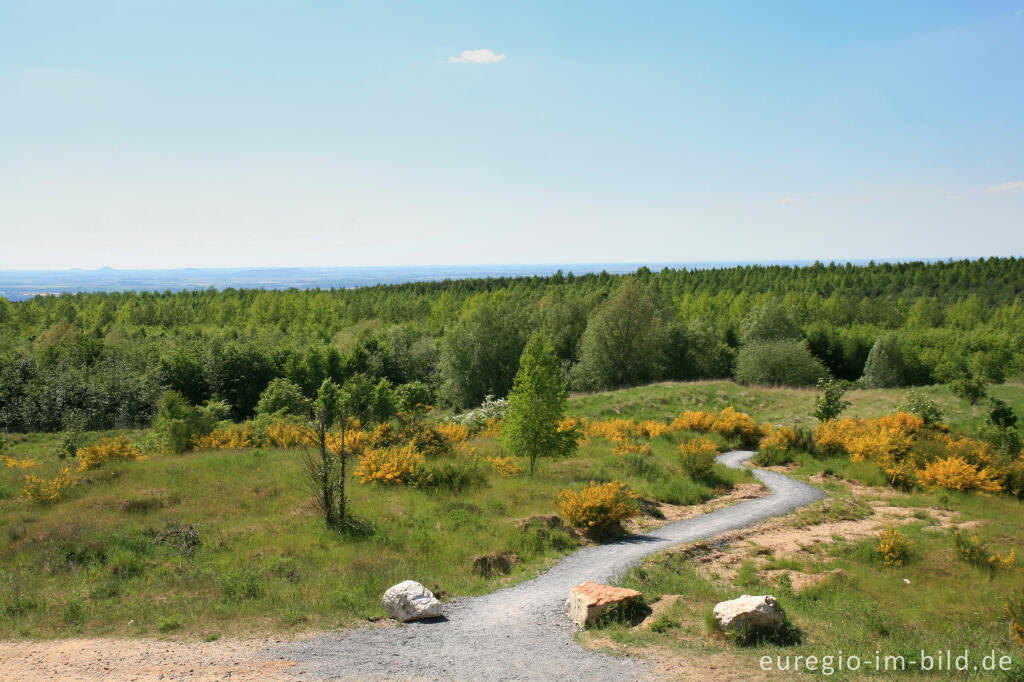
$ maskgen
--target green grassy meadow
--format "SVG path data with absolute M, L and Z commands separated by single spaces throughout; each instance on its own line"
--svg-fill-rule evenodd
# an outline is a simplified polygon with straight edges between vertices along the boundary
M 612 455 L 612 443 L 594 439 L 570 459 L 542 461 L 534 477 L 502 478 L 481 464 L 479 481 L 458 492 L 365 485 L 349 479 L 350 510 L 373 527 L 370 535 L 354 537 L 327 530 L 311 500 L 298 451 L 273 449 L 200 451 L 110 464 L 86 473 L 58 504 L 31 505 L 18 498 L 25 471 L 0 466 L 0 517 L 6 530 L 0 537 L 0 636 L 61 637 L 79 633 L 125 635 L 177 632 L 201 637 L 336 626 L 385 615 L 379 597 L 390 585 L 412 577 L 442 595 L 477 595 L 526 579 L 581 543 L 574 532 L 529 517 L 557 514 L 557 492 L 592 481 L 623 480 L 645 499 L 692 505 L 728 490 L 735 481 L 753 480 L 748 473 L 718 468 L 709 483 L 690 479 L 675 462 L 678 437 L 665 435 L 651 441 L 651 456 Z M 54 436 L 12 437 L 6 454 L 18 458 L 31 455 L 40 462 L 31 472 L 52 477 L 66 463 L 53 455 Z M 494 553 L 516 553 L 522 562 L 507 575 L 486 577 L 473 572 L 473 557 Z M 501 454 L 502 448 L 493 437 L 469 441 L 479 457 Z
M 0 637 L 45 638 L 105 634 L 123 636 L 158 634 L 201 638 L 334 627 L 384 615 L 379 596 L 390 584 L 415 578 L 443 596 L 482 594 L 531 577 L 582 542 L 576 533 L 529 518 L 557 514 L 557 492 L 592 481 L 624 480 L 646 500 L 693 505 L 727 491 L 735 482 L 752 480 L 750 474 L 717 467 L 711 482 L 691 480 L 678 466 L 677 444 L 685 434 L 668 434 L 651 440 L 651 456 L 612 454 L 612 443 L 595 438 L 570 459 L 541 461 L 534 477 L 502 478 L 482 462 L 476 483 L 456 492 L 349 484 L 350 509 L 373 528 L 365 537 L 354 537 L 327 530 L 313 504 L 301 465 L 301 453 L 293 450 L 210 450 L 113 463 L 85 473 L 60 503 L 33 506 L 18 498 L 26 472 L 49 477 L 71 462 L 57 458 L 58 434 L 6 435 L 2 455 L 36 458 L 38 466 L 29 471 L 0 466 Z M 685 409 L 718 409 L 731 404 L 763 421 L 790 424 L 808 423 L 812 391 L 742 387 L 727 381 L 663 384 L 571 398 L 570 413 L 576 416 L 670 419 Z M 1021 532 L 1020 503 L 1008 499 L 964 496 L 947 500 L 982 518 L 999 517 L 1009 526 L 986 526 L 986 532 Z M 904 391 L 858 391 L 847 394 L 861 416 L 884 413 L 903 398 Z M 494 553 L 516 553 L 522 561 L 507 575 L 483 576 L 473 571 L 473 557 Z M 970 424 L 979 415 L 938 388 L 929 388 L 956 423 Z M 493 437 L 470 440 L 478 458 L 502 454 L 502 447 Z M 1022 385 L 1005 385 L 991 389 L 1019 409 L 1024 398 Z M 848 575 L 859 576 L 858 552 L 827 560 L 849 563 Z M 711 600 L 720 588 L 708 585 L 697 590 Z M 807 461 L 799 473 L 809 476 L 820 463 Z M 674 580 L 696 580 L 680 565 Z M 950 588 L 963 578 L 962 571 L 949 573 Z M 885 587 L 858 577 L 871 591 Z M 450 455 L 466 465 L 469 453 Z M 876 569 L 864 563 L 864 577 Z

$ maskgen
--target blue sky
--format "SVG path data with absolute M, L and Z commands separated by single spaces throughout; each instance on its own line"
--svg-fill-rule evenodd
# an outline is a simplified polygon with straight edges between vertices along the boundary
M 0 0 L 0 268 L 355 265 L 970 257 L 1024 253 L 1024 2 L 428 2 L 193 2 Z

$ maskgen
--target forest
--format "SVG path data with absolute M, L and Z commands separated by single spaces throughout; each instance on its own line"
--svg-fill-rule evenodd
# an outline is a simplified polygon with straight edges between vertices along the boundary
M 574 391 L 600 390 L 660 381 L 726 378 L 757 385 L 814 385 L 822 376 L 868 388 L 947 383 L 972 396 L 987 385 L 1024 375 L 1024 258 L 993 258 L 945 262 L 855 265 L 759 266 L 653 272 L 643 267 L 631 275 L 557 273 L 549 277 L 464 279 L 332 290 L 269 290 L 239 289 L 154 293 L 79 293 L 10 302 L 0 297 L 0 431 L 19 432 L 142 427 L 150 424 L 163 394 L 172 389 L 196 406 L 212 399 L 226 402 L 235 420 L 251 417 L 262 392 L 274 378 L 287 378 L 311 398 L 326 377 L 342 385 L 353 380 L 392 387 L 401 395 L 461 409 L 509 392 L 525 343 L 535 331 L 545 332 L 555 349 L 563 376 Z

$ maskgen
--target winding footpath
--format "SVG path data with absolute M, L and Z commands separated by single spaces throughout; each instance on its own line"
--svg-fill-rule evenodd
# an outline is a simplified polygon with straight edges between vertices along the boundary
M 773 493 L 767 497 L 749 500 L 694 518 L 670 523 L 642 536 L 633 536 L 615 543 L 586 547 L 568 556 L 537 578 L 485 596 L 457 599 L 445 606 L 446 619 L 410 623 L 398 628 L 362 628 L 281 645 L 265 652 L 266 659 L 291 659 L 300 663 L 291 671 L 302 679 L 324 679 L 590 680 L 636 680 L 648 677 L 643 661 L 614 657 L 580 647 L 572 637 L 577 628 L 562 613 L 570 588 L 587 580 L 604 583 L 614 580 L 647 555 L 678 545 L 745 528 L 823 497 L 822 491 L 778 473 L 754 469 L 755 476 Z M 722 463 L 736 469 L 755 453 L 734 450 L 717 458 Z

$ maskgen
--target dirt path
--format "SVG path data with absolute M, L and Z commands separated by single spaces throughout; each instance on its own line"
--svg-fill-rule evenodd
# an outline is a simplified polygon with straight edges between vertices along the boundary
M 304 680 L 448 679 L 471 680 L 629 680 L 686 676 L 687 670 L 654 670 L 642 661 L 611 656 L 579 647 L 572 637 L 576 629 L 561 612 L 570 587 L 587 580 L 609 582 L 648 554 L 677 545 L 748 527 L 823 497 L 822 491 L 777 472 L 754 469 L 755 475 L 773 494 L 749 500 L 699 516 L 669 523 L 648 533 L 605 545 L 586 547 L 566 557 L 538 578 L 485 596 L 458 599 L 446 605 L 444 619 L 389 628 L 367 627 L 301 638 L 296 642 L 250 641 L 220 641 L 200 644 L 167 642 L 153 639 L 87 639 L 40 642 L 0 643 L 0 679 L 119 680 L 221 680 L 299 679 Z M 754 453 L 737 451 L 719 456 L 721 463 L 737 468 Z
M 647 555 L 681 543 L 687 543 L 756 524 L 823 497 L 822 491 L 776 472 L 755 470 L 755 475 L 774 494 L 747 501 L 697 517 L 667 524 L 648 534 L 605 545 L 587 547 L 568 556 L 536 579 L 485 596 L 455 600 L 446 606 L 444 620 L 408 624 L 396 629 L 364 629 L 335 633 L 275 647 L 265 653 L 269 660 L 290 660 L 298 663 L 287 671 L 307 679 L 319 679 L 600 680 L 636 680 L 667 672 L 648 670 L 642 661 L 610 656 L 578 647 L 573 638 L 574 628 L 561 612 L 570 587 L 587 580 L 609 582 Z M 738 469 L 753 452 L 735 451 L 719 456 L 719 462 Z

